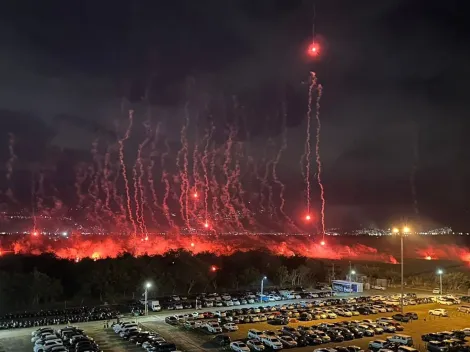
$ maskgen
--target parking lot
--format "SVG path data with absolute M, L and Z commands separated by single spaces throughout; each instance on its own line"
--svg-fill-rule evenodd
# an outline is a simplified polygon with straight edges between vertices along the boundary
M 437 304 L 425 304 L 420 306 L 406 307 L 404 311 L 415 312 L 419 315 L 419 319 L 408 323 L 403 323 L 404 329 L 403 334 L 410 335 L 415 342 L 415 348 L 421 351 L 425 350 L 424 342 L 421 341 L 421 336 L 426 333 L 452 330 L 470 327 L 470 318 L 468 314 L 464 314 L 457 312 L 456 308 L 449 308 L 449 317 L 431 317 L 427 314 L 430 309 L 439 308 Z M 299 347 L 291 350 L 298 352 L 313 351 L 314 348 L 324 347 L 347 346 L 356 345 L 367 351 L 369 342 L 377 338 L 382 339 L 393 334 L 391 333 L 384 333 L 381 335 L 377 335 L 373 337 L 365 337 L 349 341 L 328 343 L 317 346 L 313 346 Z M 275 326 L 265 322 L 259 323 L 240 324 L 237 332 L 223 332 L 233 340 L 246 340 L 248 330 L 253 328 L 261 331 L 268 330 L 276 331 L 282 327 Z M 332 319 L 324 319 L 308 322 L 288 323 L 292 327 L 317 325 L 323 322 L 333 323 L 341 321 L 358 320 L 363 318 L 374 319 L 392 315 L 392 313 L 381 313 L 364 317 L 356 317 Z M 204 340 L 203 345 L 208 347 L 213 336 L 195 331 L 187 331 L 186 334 L 190 336 L 196 341 Z M 174 331 L 182 330 L 182 328 L 171 326 L 170 328 Z M 151 325 L 157 327 L 157 325 Z
M 171 325 L 165 322 L 165 317 L 174 314 L 192 313 L 193 310 L 173 312 L 162 312 L 145 317 L 136 318 L 142 329 L 156 332 L 168 341 L 175 343 L 180 350 L 188 352 L 203 351 L 214 351 L 221 350 L 220 346 L 215 345 L 212 340 L 216 334 L 210 334 L 199 329 L 189 330 L 180 325 Z M 444 307 L 436 303 L 406 306 L 404 312 L 414 312 L 418 314 L 419 319 L 402 324 L 405 330 L 401 333 L 412 336 L 416 348 L 421 351 L 425 351 L 425 343 L 421 341 L 421 335 L 432 332 L 444 331 L 461 329 L 470 327 L 470 315 L 458 312 L 456 306 L 444 306 L 449 313 L 449 317 L 437 317 L 429 316 L 428 310 Z M 88 335 L 94 339 L 102 351 L 145 351 L 142 347 L 124 340 L 109 327 L 105 328 L 102 322 L 87 322 L 74 324 L 85 330 Z M 25 328 L 27 329 L 5 330 L 0 331 L 0 352 L 21 351 L 32 351 L 31 333 L 36 328 Z M 295 328 L 302 326 L 317 326 L 322 323 L 331 323 L 356 320 L 369 319 L 374 321 L 379 318 L 392 316 L 395 312 L 373 314 L 348 317 L 339 317 L 335 319 L 321 319 L 301 322 L 292 319 L 287 326 Z M 384 339 L 393 333 L 385 333 L 371 337 L 364 337 L 342 342 L 333 342 L 316 346 L 299 347 L 291 349 L 296 352 L 312 351 L 317 348 L 355 345 L 367 351 L 369 342 L 375 339 Z M 229 336 L 232 341 L 241 340 L 246 341 L 248 329 L 257 329 L 261 331 L 270 330 L 277 333 L 283 325 L 273 325 L 265 321 L 261 322 L 238 324 L 238 331 L 230 332 L 224 331 L 223 334 Z M 231 310 L 236 307 L 202 309 L 201 311 Z M 286 304 L 286 302 L 270 302 L 261 306 L 272 306 L 279 303 Z M 247 307 L 260 306 L 260 304 L 255 304 Z M 130 317 L 127 321 L 134 319 Z M 245 308 L 241 306 L 235 308 Z

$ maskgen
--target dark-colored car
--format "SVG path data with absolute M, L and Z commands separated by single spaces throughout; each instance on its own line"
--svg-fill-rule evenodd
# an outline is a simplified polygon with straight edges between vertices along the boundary
M 400 313 L 397 314 L 394 314 L 392 317 L 394 320 L 402 322 L 409 322 L 411 318 L 409 318 L 411 317 Z
M 410 317 L 410 318 L 414 320 L 418 320 L 418 316 L 417 313 L 413 312 L 409 312 L 405 313 L 405 315 Z
M 344 341 L 344 337 L 341 334 L 334 330 L 327 330 L 325 333 L 331 338 L 332 342 L 342 342 Z
M 231 341 L 230 337 L 226 335 L 217 335 L 213 338 L 212 342 L 220 346 L 226 346 L 230 345 Z
M 349 330 L 353 335 L 354 333 L 354 337 L 357 338 L 362 338 L 364 336 L 363 332 L 359 331 L 356 327 L 350 327 Z

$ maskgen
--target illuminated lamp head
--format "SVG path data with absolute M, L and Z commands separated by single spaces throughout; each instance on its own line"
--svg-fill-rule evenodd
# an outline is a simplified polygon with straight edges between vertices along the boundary
M 308 221 L 312 220 L 311 219 L 311 215 L 309 214 L 308 214 L 305 216 L 305 220 Z
M 325 246 L 326 244 L 326 243 L 323 239 L 320 243 L 321 246 Z
M 216 272 L 217 271 L 217 267 L 214 265 L 212 265 L 210 269 L 212 273 L 213 272 Z
M 39 234 L 37 230 L 34 230 L 32 233 L 33 236 L 38 236 Z
M 432 257 L 428 255 L 428 256 L 425 257 L 426 260 L 432 260 Z

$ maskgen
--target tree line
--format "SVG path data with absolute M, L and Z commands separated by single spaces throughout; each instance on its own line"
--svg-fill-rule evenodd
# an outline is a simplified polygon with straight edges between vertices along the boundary
M 245 290 L 259 290 L 261 279 L 266 275 L 265 288 L 313 287 L 318 283 L 327 283 L 333 279 L 346 279 L 349 272 L 350 262 L 324 259 L 314 259 L 296 256 L 286 257 L 273 255 L 265 251 L 237 252 L 230 256 L 219 256 L 209 253 L 202 253 L 197 255 L 181 250 L 167 253 L 161 256 L 148 256 L 134 257 L 128 254 L 124 254 L 114 259 L 84 259 L 78 262 L 60 259 L 48 254 L 38 256 L 4 255 L 0 260 L 0 312 L 36 309 L 54 305 L 62 307 L 91 304 L 120 303 L 141 298 L 146 281 L 153 283 L 149 292 L 149 298 L 168 296 L 173 294 L 186 295 L 203 292 L 229 292 Z M 399 267 L 384 263 L 365 263 L 355 262 L 354 267 L 359 281 L 372 282 L 378 278 L 387 279 L 392 285 L 400 282 Z M 443 276 L 445 285 L 450 289 L 470 286 L 470 277 L 468 273 L 450 274 Z M 419 284 L 436 285 L 436 274 L 426 272 L 418 274 L 408 275 L 406 279 L 409 284 Z

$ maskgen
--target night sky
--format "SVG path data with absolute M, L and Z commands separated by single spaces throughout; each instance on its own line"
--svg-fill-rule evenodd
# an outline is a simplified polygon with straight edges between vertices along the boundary
M 197 85 L 198 96 L 236 95 L 252 114 L 250 147 L 253 151 L 264 145 L 268 137 L 279 135 L 278 121 L 268 119 L 278 111 L 283 96 L 288 107 L 288 148 L 281 162 L 280 173 L 292 191 L 291 198 L 295 198 L 302 187 L 299 163 L 305 137 L 306 87 L 303 83 L 313 69 L 325 88 L 321 103 L 323 175 L 327 198 L 327 224 L 331 226 L 351 218 L 365 225 L 383 225 L 404 217 L 415 218 L 410 178 L 415 164 L 418 208 L 422 221 L 465 228 L 470 209 L 468 126 L 470 62 L 470 27 L 462 1 L 404 0 L 316 0 L 316 33 L 323 46 L 321 58 L 315 61 L 307 60 L 304 51 L 312 36 L 313 1 L 282 0 L 62 1 L 5 1 L 2 5 L 0 28 L 0 135 L 4 143 L 3 159 L 7 158 L 8 132 L 14 132 L 18 139 L 19 159 L 35 160 L 38 149 L 56 146 L 65 150 L 89 151 L 97 127 L 113 132 L 113 120 L 120 115 L 123 100 L 129 106 L 139 106 L 147 92 L 155 115 L 165 121 L 165 133 L 175 143 L 179 140 L 180 122 L 177 112 L 185 105 L 186 77 L 192 76 Z M 138 144 L 144 133 L 133 136 Z M 17 168 L 30 167 L 20 163 Z

